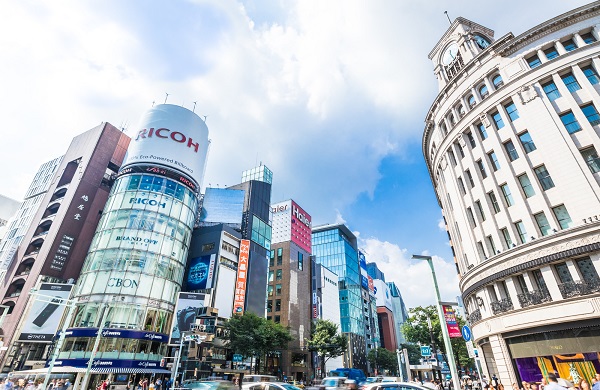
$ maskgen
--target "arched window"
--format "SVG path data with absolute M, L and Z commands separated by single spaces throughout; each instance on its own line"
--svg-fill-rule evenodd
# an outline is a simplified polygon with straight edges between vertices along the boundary
M 495 88 L 498 89 L 503 85 L 503 82 L 502 77 L 498 74 L 493 77 L 492 82 Z
M 489 92 L 487 86 L 484 84 L 479 87 L 479 93 L 482 99 L 482 100 L 486 98 L 489 94 Z
M 456 110 L 458 113 L 460 118 L 462 118 L 465 114 L 465 110 L 462 104 L 458 104 L 460 105 L 457 105 Z
M 467 99 L 468 103 L 471 108 L 475 106 L 476 105 L 476 101 L 473 95 L 469 95 L 469 97 Z
M 453 125 L 457 122 L 456 121 L 453 114 L 450 114 L 448 117 L 448 119 L 451 125 Z

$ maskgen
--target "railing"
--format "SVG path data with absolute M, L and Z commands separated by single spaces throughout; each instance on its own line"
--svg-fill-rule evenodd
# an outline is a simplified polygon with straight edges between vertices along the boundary
M 543 289 L 541 290 L 536 290 L 529 292 L 525 292 L 521 294 L 518 294 L 519 304 L 524 308 L 530 306 L 536 305 L 552 301 L 551 297 L 548 290 Z
M 558 285 L 560 291 L 564 299 L 577 296 L 593 294 L 594 293 L 600 292 L 600 279 L 596 279 L 591 281 L 575 281 L 564 283 Z
M 512 302 L 510 298 L 505 298 L 498 301 L 491 302 L 491 308 L 494 315 L 500 314 L 505 312 L 514 310 L 514 307 Z
M 476 323 L 482 320 L 482 318 L 481 311 L 478 309 L 473 311 L 468 315 L 468 319 L 471 324 L 472 324 Z

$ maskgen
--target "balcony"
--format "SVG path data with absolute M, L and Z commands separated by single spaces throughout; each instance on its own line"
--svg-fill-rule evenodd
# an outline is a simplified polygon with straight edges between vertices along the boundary
M 510 298 L 505 298 L 498 301 L 491 302 L 491 308 L 494 315 L 497 315 L 506 312 L 514 310 L 514 307 L 512 302 Z
M 558 285 L 560 291 L 564 299 L 579 296 L 592 294 L 600 292 L 600 279 L 597 279 L 589 281 L 575 281 L 564 283 Z
M 537 305 L 547 302 L 551 302 L 552 300 L 549 291 L 545 289 L 535 290 L 530 292 L 526 292 L 517 295 L 520 304 L 523 309 L 530 306 Z
M 468 321 L 472 324 L 474 324 L 482 320 L 482 318 L 481 311 L 478 309 L 469 314 L 468 317 Z

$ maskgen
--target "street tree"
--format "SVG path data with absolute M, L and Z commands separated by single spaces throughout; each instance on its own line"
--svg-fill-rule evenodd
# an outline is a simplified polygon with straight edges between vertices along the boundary
M 399 376 L 398 370 L 397 355 L 382 347 L 378 347 L 370 350 L 366 358 L 373 367 L 377 368 L 378 372 L 381 372 L 382 370 L 386 370 Z
M 425 307 L 420 306 L 409 309 L 409 317 L 402 327 L 402 329 L 407 341 L 424 345 L 430 345 L 443 354 L 444 358 L 447 362 L 445 345 L 443 341 L 442 329 L 436 307 L 432 305 Z M 473 359 L 469 358 L 465 342 L 462 338 L 452 338 L 451 343 L 457 365 L 460 367 L 467 367 L 474 368 L 474 363 Z M 460 329 L 466 322 L 461 317 L 457 317 L 457 322 Z M 444 322 L 442 326 L 447 326 Z
M 225 332 L 222 338 L 225 342 L 226 347 L 230 349 L 235 353 L 241 354 L 245 358 L 250 357 L 253 361 L 255 358 L 262 359 L 269 351 L 286 349 L 289 342 L 293 340 L 288 328 L 251 313 L 247 312 L 240 316 L 233 316 L 225 322 L 224 327 Z M 255 364 L 255 372 L 258 373 L 259 364 Z
M 409 360 L 410 364 L 415 365 L 416 365 L 420 364 L 420 360 L 421 356 L 420 351 L 421 353 L 420 348 L 417 344 L 411 343 L 403 343 L 405 344 L 401 344 L 401 348 L 407 350 Z
M 341 356 L 347 349 L 347 337 L 339 332 L 338 325 L 329 320 L 318 319 L 311 329 L 311 338 L 306 340 L 309 349 L 316 352 L 320 358 L 321 368 L 321 373 L 325 375 L 325 365 L 326 361 L 333 357 Z

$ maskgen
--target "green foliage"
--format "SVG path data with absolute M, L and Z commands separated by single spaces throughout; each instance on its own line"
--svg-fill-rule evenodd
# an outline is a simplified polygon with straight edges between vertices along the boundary
M 410 364 L 415 365 L 419 364 L 421 356 L 420 352 L 420 348 L 417 344 L 407 343 L 405 344 L 401 344 L 401 349 L 406 349 L 409 357 L 409 360 Z
M 347 349 L 348 342 L 347 337 L 338 331 L 338 325 L 329 320 L 325 320 L 319 319 L 313 326 L 311 330 L 311 338 L 306 340 L 309 350 L 316 351 L 320 358 L 321 362 L 321 372 L 325 374 L 325 362 L 332 357 L 341 356 Z
M 380 347 L 378 348 L 374 348 L 370 350 L 367 356 L 367 359 L 373 367 L 377 367 L 378 371 L 386 370 L 390 372 L 395 373 L 398 377 L 398 363 L 396 354 L 384 348 Z
M 409 310 L 409 317 L 402 327 L 402 330 L 407 340 L 412 343 L 419 343 L 423 345 L 431 345 L 433 340 L 436 349 L 446 355 L 446 352 L 441 329 L 439 317 L 435 306 L 431 305 L 426 307 L 417 307 Z M 473 359 L 469 358 L 465 342 L 462 338 L 452 338 L 451 343 L 457 365 L 463 367 L 474 367 L 474 363 Z M 457 317 L 458 325 L 460 329 L 466 323 L 462 317 Z M 427 317 L 431 322 L 431 331 L 430 333 Z M 442 326 L 447 326 L 444 322 Z
M 263 356 L 269 351 L 281 349 L 286 349 L 289 342 L 293 339 L 288 329 L 279 324 L 247 312 L 241 316 L 233 316 L 224 324 L 225 334 L 222 338 L 225 342 L 226 346 L 235 352 L 246 357 Z

